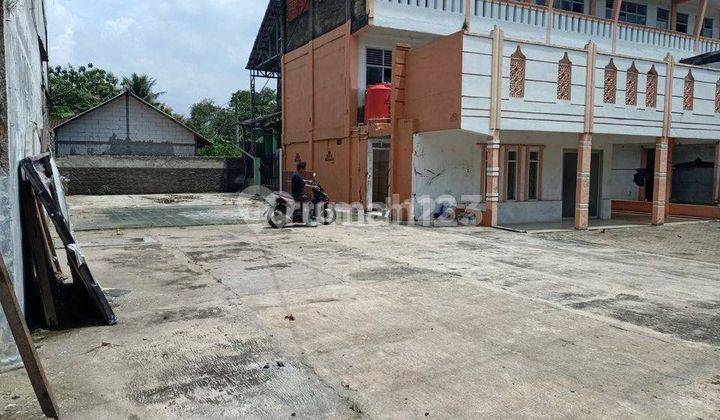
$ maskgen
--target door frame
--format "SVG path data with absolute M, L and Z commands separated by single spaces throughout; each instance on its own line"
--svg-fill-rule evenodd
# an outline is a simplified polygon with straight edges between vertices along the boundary
M 367 155 L 366 193 L 366 202 L 365 206 L 368 211 L 372 210 L 373 198 L 374 163 L 374 154 L 376 149 L 376 145 L 384 145 L 383 149 L 391 150 L 390 138 L 379 138 L 377 139 L 368 140 Z
M 597 215 L 593 216 L 589 214 L 589 219 L 596 220 L 602 218 L 603 208 L 603 176 L 604 154 L 602 149 L 596 150 L 592 149 L 591 152 L 591 160 L 593 155 L 599 156 L 598 173 L 598 183 L 597 206 Z M 565 163 L 565 154 L 569 153 L 579 155 L 579 149 L 575 148 L 563 148 L 562 153 L 562 163 L 561 184 L 561 204 L 564 200 L 565 188 L 563 180 L 564 179 Z M 577 166 L 574 170 L 577 179 Z M 562 213 L 562 207 L 561 209 L 561 215 Z M 565 218 L 569 219 L 570 217 Z

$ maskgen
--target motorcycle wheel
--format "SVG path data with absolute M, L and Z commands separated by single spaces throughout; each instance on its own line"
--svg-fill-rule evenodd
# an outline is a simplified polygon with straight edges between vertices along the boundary
M 323 221 L 323 225 L 329 225 L 335 222 L 336 218 L 337 218 L 337 214 L 336 210 L 333 205 L 329 204 L 324 207 Z
M 267 219 L 268 223 L 272 228 L 279 229 L 283 228 L 288 224 L 288 219 L 284 211 L 277 207 L 275 207 L 268 212 Z

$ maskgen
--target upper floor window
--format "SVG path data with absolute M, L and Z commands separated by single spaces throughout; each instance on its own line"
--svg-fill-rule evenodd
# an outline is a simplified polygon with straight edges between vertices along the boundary
M 393 51 L 367 48 L 366 69 L 366 83 L 368 86 L 380 83 L 390 83 L 392 74 L 392 52 Z
M 670 20 L 669 18 L 670 14 L 669 10 L 661 8 L 658 8 L 657 11 L 656 28 L 667 30 L 669 29 L 669 24 Z
M 620 9 L 619 18 L 620 21 L 640 25 L 646 25 L 647 21 L 647 5 L 626 1 L 622 1 Z M 606 18 L 610 19 L 612 18 L 613 0 L 606 0 Z
M 553 8 L 563 10 L 569 11 L 577 13 L 583 13 L 585 0 L 554 0 L 553 4 Z M 545 6 L 547 4 L 547 0 L 536 0 L 533 2 L 537 5 Z
M 701 32 L 701 36 L 705 37 L 712 38 L 713 34 L 713 19 L 711 18 L 704 18 L 702 27 Z
M 682 13 L 677 13 L 676 16 L 676 26 L 675 31 L 683 33 L 687 33 L 688 31 L 688 24 L 689 18 L 688 14 Z

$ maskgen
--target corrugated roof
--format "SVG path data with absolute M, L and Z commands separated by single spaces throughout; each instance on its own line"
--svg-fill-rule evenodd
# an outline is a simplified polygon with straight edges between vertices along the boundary
M 259 29 L 247 64 L 246 69 L 252 70 L 276 72 L 280 72 L 280 59 L 282 52 L 281 26 L 282 24 L 282 1 L 278 0 L 269 0 L 267 8 Z

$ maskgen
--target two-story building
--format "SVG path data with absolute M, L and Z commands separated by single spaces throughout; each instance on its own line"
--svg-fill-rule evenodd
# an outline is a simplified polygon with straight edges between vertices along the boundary
M 707 0 L 633 1 L 556 0 L 553 4 L 499 0 L 291 0 L 270 2 L 280 12 L 284 50 L 281 58 L 284 168 L 291 171 L 297 161 L 305 161 L 337 201 L 392 204 L 408 201 L 412 204 L 401 217 L 420 219 L 433 216 L 425 200 L 449 195 L 462 202 L 464 196 L 481 196 L 484 203 L 483 221 L 488 225 L 557 221 L 574 217 L 576 228 L 586 228 L 591 218 L 608 219 L 614 209 L 650 213 L 654 224 L 662 224 L 668 214 L 705 217 L 719 217 L 720 183 L 720 72 L 712 67 L 683 64 L 689 58 L 720 50 L 720 5 Z M 392 83 L 391 120 L 361 124 L 366 87 L 383 81 Z

